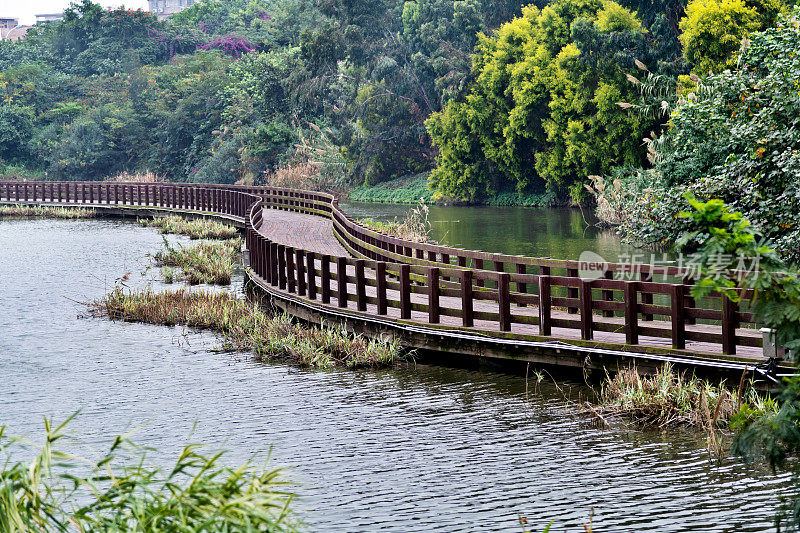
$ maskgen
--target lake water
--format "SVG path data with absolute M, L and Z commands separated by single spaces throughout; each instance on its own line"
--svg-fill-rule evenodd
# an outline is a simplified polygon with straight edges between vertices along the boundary
M 597 220 L 589 210 L 565 208 L 497 207 L 479 206 L 475 207 L 429 206 L 429 219 L 431 223 L 431 237 L 441 244 L 454 247 L 534 257 L 546 257 L 577 260 L 584 251 L 595 252 L 610 262 L 628 262 L 632 254 L 637 254 L 637 262 L 650 262 L 652 251 L 645 251 L 620 243 L 620 239 L 612 228 L 597 226 Z M 348 202 L 340 205 L 352 218 L 371 218 L 382 221 L 403 220 L 413 206 Z M 655 255 L 655 261 L 662 261 L 665 255 L 659 251 Z
M 777 497 L 787 490 L 788 479 L 732 460 L 710 462 L 703 437 L 691 431 L 646 432 L 623 428 L 599 429 L 552 385 L 535 386 L 520 376 L 420 365 L 377 371 L 306 371 L 278 363 L 258 363 L 248 354 L 219 353 L 214 335 L 176 328 L 114 322 L 88 317 L 83 303 L 100 297 L 129 272 L 128 286 L 163 288 L 146 256 L 159 250 L 162 238 L 156 231 L 120 221 L 41 221 L 0 221 L 0 420 L 11 434 L 41 437 L 44 415 L 60 420 L 80 409 L 72 430 L 88 443 L 100 447 L 124 430 L 141 425 L 135 441 L 160 448 L 158 460 L 166 460 L 185 443 L 194 423 L 198 424 L 192 440 L 231 450 L 227 460 L 233 464 L 272 450 L 272 465 L 283 466 L 300 499 L 297 508 L 309 531 L 518 531 L 518 514 L 527 517 L 532 532 L 541 531 L 550 520 L 555 520 L 553 531 L 581 531 L 593 508 L 595 532 L 681 531 L 752 532 L 770 530 Z M 492 237 L 475 225 L 463 234 L 463 245 Z M 562 255 L 548 243 L 538 255 Z M 242 276 L 238 275 L 232 289 L 241 290 Z

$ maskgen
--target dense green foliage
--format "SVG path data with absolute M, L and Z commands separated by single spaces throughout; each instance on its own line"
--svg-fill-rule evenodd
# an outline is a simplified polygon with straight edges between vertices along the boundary
M 510 184 L 520 190 L 540 190 L 563 191 L 587 175 L 607 172 L 615 165 L 641 163 L 644 155 L 640 139 L 651 125 L 650 120 L 626 113 L 616 104 L 633 97 L 636 89 L 627 81 L 637 69 L 636 59 L 662 69 L 672 59 L 670 49 L 647 33 L 633 13 L 610 0 L 557 0 L 540 10 L 534 6 L 524 7 L 522 16 L 502 26 L 494 37 L 482 37 L 473 60 L 473 83 L 464 97 L 450 102 L 443 112 L 433 115 L 427 125 L 439 150 L 438 165 L 431 178 L 441 194 L 463 200 L 474 200 L 493 194 Z
M 670 244 L 681 234 L 687 221 L 677 216 L 684 206 L 682 196 L 685 191 L 702 200 L 719 198 L 741 213 L 769 239 L 784 258 L 794 261 L 800 259 L 800 167 L 798 121 L 800 113 L 800 36 L 799 11 L 776 27 L 753 35 L 750 44 L 741 56 L 739 69 L 710 76 L 701 82 L 695 92 L 679 100 L 671 116 L 671 127 L 654 145 L 655 170 L 637 172 L 623 179 L 620 210 L 627 214 L 621 229 L 630 239 L 645 243 Z
M 63 22 L 35 27 L 21 43 L 0 42 L 0 168 L 24 168 L 66 179 L 99 179 L 122 172 L 151 171 L 171 179 L 230 183 L 242 179 L 260 181 L 277 168 L 310 162 L 337 174 L 336 179 L 370 183 L 430 169 L 435 155 L 424 125 L 425 119 L 461 90 L 470 67 L 470 55 L 479 31 L 487 32 L 519 13 L 521 2 L 510 0 L 400 0 L 311 2 L 303 0 L 204 0 L 162 22 L 144 11 L 106 10 L 88 0 L 67 9 Z
M 679 250 L 697 253 L 698 264 L 706 276 L 692 291 L 694 296 L 701 297 L 713 290 L 725 293 L 731 299 L 752 310 L 757 320 L 774 331 L 777 346 L 784 346 L 795 363 L 800 362 L 800 273 L 781 260 L 758 229 L 748 222 L 740 212 L 733 212 L 719 199 L 699 203 L 687 195 L 691 209 L 678 215 L 686 222 L 686 231 L 678 243 Z M 748 459 L 764 458 L 774 470 L 790 467 L 795 472 L 794 483 L 800 485 L 800 467 L 795 460 L 790 466 L 787 459 L 800 453 L 800 373 L 796 373 L 781 383 L 775 395 L 779 410 L 757 415 L 745 404 L 734 418 L 731 425 L 738 431 L 732 452 Z M 800 527 L 800 500 L 795 489 L 787 500 L 777 518 L 785 528 L 779 530 L 797 531 Z M 746 275 L 736 274 L 739 257 L 760 257 L 759 269 Z M 744 289 L 753 289 L 753 297 L 747 300 L 742 297 Z

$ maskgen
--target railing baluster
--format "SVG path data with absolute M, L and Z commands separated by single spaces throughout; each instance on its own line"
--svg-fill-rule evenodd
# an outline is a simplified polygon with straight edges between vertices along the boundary
M 338 300 L 338 306 L 341 308 L 347 308 L 347 260 L 343 257 L 337 257 L 337 278 Z
M 544 274 L 540 273 L 547 267 L 541 267 L 540 271 L 538 287 L 539 291 L 539 334 L 543 336 L 550 336 L 552 327 L 551 316 L 551 282 L 549 274 Z
M 306 253 L 306 263 L 307 285 L 307 292 L 309 299 L 316 299 L 317 290 L 316 281 L 315 253 L 310 251 Z
M 736 337 L 736 328 L 738 325 L 737 315 L 738 307 L 734 301 L 723 295 L 722 298 L 722 343 L 723 353 L 727 355 L 735 355 L 737 346 Z
M 502 272 L 498 273 L 497 284 L 499 311 L 499 325 L 500 331 L 511 331 L 510 294 L 510 274 Z
M 670 287 L 671 306 L 672 342 L 673 347 L 677 349 L 685 349 L 685 328 L 683 300 L 684 298 L 684 287 L 680 284 L 675 284 Z
M 591 280 L 580 280 L 579 291 L 580 320 L 581 326 L 581 338 L 584 340 L 593 340 L 593 325 L 592 302 L 592 297 Z
M 305 296 L 306 292 L 306 286 L 305 269 L 304 265 L 305 261 L 305 251 L 297 248 L 295 251 L 295 261 L 297 285 L 297 294 L 300 296 Z
M 330 294 L 331 296 L 330 285 L 331 278 L 330 269 L 330 263 L 331 257 L 328 255 L 323 255 L 321 261 L 321 300 L 323 304 L 330 304 Z
M 625 321 L 626 343 L 634 345 L 638 344 L 638 312 L 637 289 L 638 282 L 628 280 L 625 284 L 624 294 L 625 306 Z
M 428 290 L 428 299 L 429 323 L 436 324 L 440 323 L 440 293 L 439 284 L 440 270 L 436 267 L 428 267 L 428 274 L 427 278 Z
M 579 298 L 579 289 L 575 287 L 569 287 L 567 290 L 567 297 L 573 299 Z M 567 276 L 570 277 L 577 278 L 579 273 L 577 269 L 571 268 L 567 268 Z M 578 307 L 568 307 L 568 314 L 574 314 L 578 313 L 579 309 Z
M 357 259 L 355 267 L 356 286 L 357 304 L 357 309 L 360 311 L 366 311 L 367 309 L 366 291 L 365 272 L 365 261 L 362 259 Z
M 386 315 L 388 306 L 387 301 L 387 290 L 386 267 L 386 263 L 382 261 L 376 264 L 376 281 L 377 303 L 377 311 L 379 315 Z
M 410 280 L 410 265 L 406 264 L 399 264 L 399 274 L 401 319 L 411 319 L 411 303 Z
M 473 271 L 469 270 L 463 270 L 461 273 L 460 286 L 462 314 L 462 324 L 466 327 L 474 327 L 473 295 L 472 283 L 473 281 Z
M 294 253 L 294 248 L 288 245 L 285 250 L 286 263 L 287 285 L 287 291 L 291 293 L 295 292 L 297 288 L 295 276 Z
M 278 261 L 279 269 L 278 267 L 279 279 L 279 290 L 285 290 L 287 286 L 286 255 L 286 247 L 280 243 L 278 246 Z

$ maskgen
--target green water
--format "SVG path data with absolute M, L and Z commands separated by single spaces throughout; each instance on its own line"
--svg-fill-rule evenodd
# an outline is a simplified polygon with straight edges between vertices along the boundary
M 632 254 L 637 254 L 637 262 L 650 262 L 652 252 L 646 251 L 622 244 L 618 235 L 611 229 L 597 226 L 597 220 L 585 209 L 586 219 L 578 209 L 562 208 L 430 206 L 429 218 L 432 227 L 431 236 L 441 244 L 461 248 L 535 257 L 548 257 L 560 259 L 578 259 L 583 251 L 593 251 L 609 262 L 628 262 Z M 355 219 L 368 217 L 384 221 L 404 218 L 411 206 L 385 204 L 343 203 L 342 208 Z M 664 258 L 661 252 L 655 254 L 655 260 L 660 263 Z

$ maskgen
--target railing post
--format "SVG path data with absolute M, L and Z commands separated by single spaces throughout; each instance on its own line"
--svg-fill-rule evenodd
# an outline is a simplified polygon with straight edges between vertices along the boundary
M 347 260 L 343 257 L 337 257 L 337 279 L 338 301 L 338 306 L 341 308 L 347 308 Z
M 306 254 L 306 264 L 307 286 L 307 294 L 310 300 L 316 299 L 317 290 L 316 281 L 315 254 L 309 250 Z
M 330 304 L 330 283 L 331 279 L 330 270 L 330 261 L 331 257 L 328 255 L 323 255 L 321 261 L 321 299 L 323 304 Z
M 498 275 L 497 284 L 499 311 L 499 325 L 500 331 L 511 331 L 510 291 L 510 274 L 501 271 Z
M 527 273 L 527 269 L 525 264 L 520 264 L 515 264 L 516 273 L 523 275 Z M 517 282 L 517 291 L 523 294 L 527 294 L 527 284 L 523 283 Z M 526 303 L 517 303 L 518 307 L 526 307 Z
M 357 303 L 357 310 L 366 312 L 367 308 L 365 274 L 365 261 L 359 258 L 356 262 L 355 268 Z
M 286 259 L 287 285 L 287 292 L 294 293 L 297 289 L 295 276 L 294 255 L 294 247 L 287 246 L 285 251 Z
M 474 327 L 473 295 L 472 285 L 473 281 L 473 272 L 470 270 L 463 270 L 461 273 L 460 285 L 462 314 L 462 323 L 464 327 Z
M 681 284 L 670 285 L 671 307 L 672 341 L 673 347 L 677 349 L 685 349 L 685 317 L 683 304 L 684 302 L 684 286 Z
M 539 291 L 539 334 L 543 336 L 550 336 L 552 324 L 551 319 L 551 289 L 550 276 L 540 274 L 538 286 Z
M 567 287 L 567 297 L 573 299 L 580 298 L 579 292 L 579 288 L 573 287 Z M 578 269 L 571 268 L 567 268 L 567 276 L 570 277 L 577 278 L 579 273 Z M 574 314 L 578 313 L 579 309 L 578 307 L 568 307 L 568 314 Z
M 279 269 L 278 267 L 279 277 L 279 289 L 284 291 L 287 287 L 286 254 L 286 249 L 285 245 L 279 244 L 278 247 L 278 261 Z
M 484 268 L 484 263 L 483 259 L 474 259 L 474 268 L 477 270 L 483 270 Z M 485 284 L 483 279 L 479 279 L 477 280 L 476 281 L 476 286 L 481 287 L 483 287 Z
M 736 355 L 736 328 L 738 325 L 737 315 L 738 305 L 733 301 L 723 294 L 722 299 L 722 346 L 724 355 Z
M 386 268 L 386 263 L 382 261 L 376 264 L 376 282 L 377 304 L 377 311 L 379 315 L 387 315 L 387 291 Z
M 603 301 L 614 301 L 614 292 L 611 290 L 602 290 L 601 293 Z M 613 280 L 614 276 L 612 270 L 608 270 L 603 273 L 603 278 L 609 280 Z M 602 316 L 607 317 L 614 317 L 615 315 L 614 310 L 602 310 Z
M 633 281 L 626 281 L 624 287 L 625 317 L 625 323 L 626 343 L 633 345 L 638 344 L 638 312 L 637 289 L 638 282 Z
M 300 249 L 296 249 L 295 252 L 296 280 L 297 278 L 297 294 L 300 296 L 305 296 L 306 292 L 306 280 L 304 268 L 305 258 L 305 252 Z
M 593 326 L 592 303 L 591 280 L 580 280 L 579 290 L 581 331 L 581 336 L 583 340 L 589 340 L 593 339 Z
M 644 293 L 643 291 L 642 295 L 642 304 L 647 305 L 653 305 L 653 293 Z M 640 281 L 645 282 L 652 282 L 652 274 L 649 272 L 640 272 Z M 643 313 L 642 316 L 642 321 L 653 321 L 653 314 Z
M 278 244 L 274 242 L 270 242 L 270 249 L 269 247 L 271 269 L 270 280 L 272 286 L 279 286 L 279 255 Z
M 411 303 L 410 280 L 410 265 L 406 264 L 399 264 L 399 281 L 400 303 L 401 319 L 411 319 Z
M 428 274 L 427 278 L 428 290 L 428 301 L 429 323 L 436 324 L 440 322 L 440 309 L 439 294 L 440 296 L 439 283 L 440 271 L 438 267 L 428 267 Z
M 685 291 L 686 293 L 684 301 L 686 308 L 694 308 L 696 304 L 694 297 L 692 297 L 690 291 Z M 694 285 L 694 281 L 691 277 L 687 277 L 682 280 L 684 284 L 690 286 Z M 696 324 L 696 319 L 692 317 L 686 316 L 685 321 L 686 324 Z

